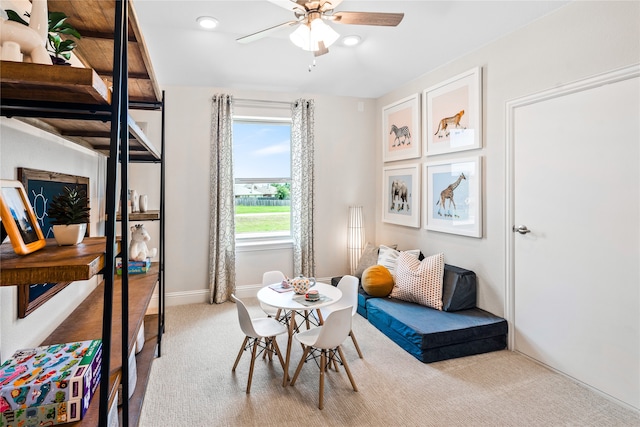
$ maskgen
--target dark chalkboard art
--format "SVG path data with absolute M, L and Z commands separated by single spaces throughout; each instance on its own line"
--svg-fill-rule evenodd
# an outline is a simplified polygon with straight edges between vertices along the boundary
M 89 178 L 85 177 L 25 168 L 18 168 L 18 178 L 23 184 L 39 225 L 45 238 L 53 238 L 52 226 L 46 213 L 49 205 L 55 196 L 62 193 L 65 186 L 75 187 L 86 192 L 87 200 L 90 200 L 90 192 Z M 18 317 L 23 318 L 42 305 L 67 286 L 71 282 L 61 282 L 57 283 L 44 283 L 18 286 Z M 89 223 L 85 236 L 89 236 Z

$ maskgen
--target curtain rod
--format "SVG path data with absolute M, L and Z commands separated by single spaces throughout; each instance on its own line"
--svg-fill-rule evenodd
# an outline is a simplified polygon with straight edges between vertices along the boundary
M 233 99 L 235 102 L 249 104 L 254 104 L 256 103 L 263 104 L 280 105 L 290 107 L 292 104 L 292 102 L 282 101 L 263 100 L 255 99 L 236 98 L 234 97 Z

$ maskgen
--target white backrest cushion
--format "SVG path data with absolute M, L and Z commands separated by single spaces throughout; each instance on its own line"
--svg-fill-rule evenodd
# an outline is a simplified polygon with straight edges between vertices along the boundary
M 393 248 L 384 245 L 380 245 L 377 264 L 382 265 L 388 269 L 395 280 L 396 267 L 398 258 L 401 253 L 405 253 L 415 257 L 417 261 L 421 253 L 419 249 L 410 250 L 406 251 L 399 251 Z

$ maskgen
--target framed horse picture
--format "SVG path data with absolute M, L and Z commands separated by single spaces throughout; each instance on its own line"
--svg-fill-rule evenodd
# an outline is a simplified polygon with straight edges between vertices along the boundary
M 424 121 L 423 125 L 425 146 L 425 152 L 427 156 L 480 148 L 482 147 L 482 96 L 481 92 L 482 80 L 480 67 L 476 67 L 423 91 L 423 111 Z
M 424 186 L 426 190 L 424 214 L 424 229 L 480 238 L 482 237 L 482 160 L 480 156 L 475 158 L 460 159 L 437 162 L 429 162 L 424 164 Z
M 383 156 L 383 161 L 385 162 L 415 158 L 421 157 L 421 143 L 420 120 L 419 107 L 420 109 L 419 94 L 415 94 L 384 107 L 382 112 Z
M 418 163 L 400 166 L 386 167 L 383 170 L 383 208 L 382 217 L 384 222 L 411 227 L 420 227 L 420 171 Z

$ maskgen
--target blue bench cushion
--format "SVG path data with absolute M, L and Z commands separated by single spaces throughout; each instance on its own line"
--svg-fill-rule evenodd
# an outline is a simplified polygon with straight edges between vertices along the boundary
M 507 321 L 481 309 L 477 308 L 452 312 L 439 311 L 416 304 L 391 298 L 367 298 L 366 303 L 366 314 L 369 321 L 376 327 L 400 346 L 419 360 L 426 363 L 503 349 L 506 347 Z

